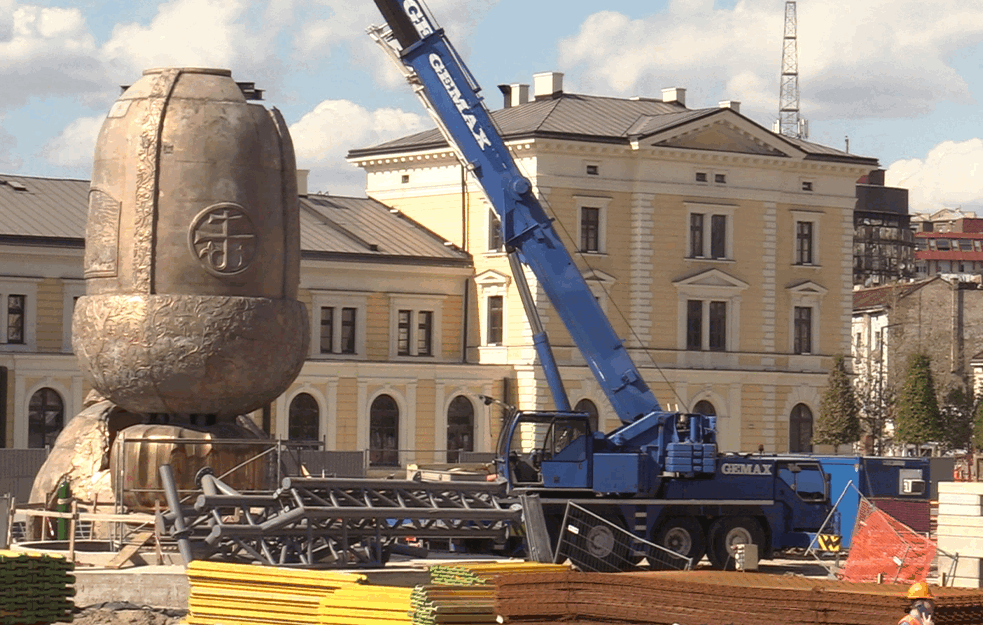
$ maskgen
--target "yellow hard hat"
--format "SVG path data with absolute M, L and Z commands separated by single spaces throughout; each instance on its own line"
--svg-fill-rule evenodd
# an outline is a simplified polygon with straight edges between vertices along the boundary
M 927 583 L 923 581 L 919 581 L 912 584 L 908 590 L 907 595 L 907 599 L 911 600 L 924 599 L 933 599 L 933 596 Z

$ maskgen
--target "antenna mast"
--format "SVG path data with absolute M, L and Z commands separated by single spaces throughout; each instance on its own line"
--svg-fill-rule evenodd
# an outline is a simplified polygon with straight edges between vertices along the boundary
M 804 139 L 808 138 L 808 122 L 800 117 L 798 76 L 797 45 L 796 4 L 795 0 L 788 0 L 785 4 L 785 13 L 783 47 L 782 68 L 780 90 L 779 118 L 776 124 L 776 131 L 783 135 Z

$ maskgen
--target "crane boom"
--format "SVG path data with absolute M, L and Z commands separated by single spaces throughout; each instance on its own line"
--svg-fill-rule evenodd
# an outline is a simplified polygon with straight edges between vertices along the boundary
M 420 0 L 374 0 L 390 29 L 370 29 L 370 34 L 398 64 L 451 146 L 455 148 L 466 167 L 477 179 L 501 221 L 505 244 L 517 252 L 520 260 L 536 277 L 621 421 L 627 424 L 662 410 L 553 227 L 550 219 L 535 195 L 530 182 L 520 171 L 479 96 L 480 89 L 449 41 Z M 567 400 L 551 381 L 555 403 L 563 410 Z M 537 351 L 550 379 L 551 358 L 537 346 Z

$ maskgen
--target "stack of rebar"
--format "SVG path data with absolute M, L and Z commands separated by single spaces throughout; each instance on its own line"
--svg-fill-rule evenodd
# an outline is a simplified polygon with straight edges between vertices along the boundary
M 407 625 L 413 622 L 411 616 L 411 599 L 412 589 L 399 587 L 351 585 L 337 590 L 321 598 L 317 611 L 317 624 L 324 625 Z
M 266 625 L 270 623 L 308 625 L 316 620 L 322 598 L 339 590 L 351 587 L 365 581 L 365 576 L 357 574 L 202 561 L 193 561 L 188 565 L 187 572 L 190 587 L 187 625 Z
M 490 583 L 498 575 L 517 573 L 542 572 L 556 572 L 567 571 L 571 568 L 567 565 L 531 562 L 516 560 L 507 562 L 465 562 L 450 564 L 435 565 L 429 568 L 431 584 L 456 585 L 469 585 Z
M 429 568 L 430 584 L 415 587 L 412 596 L 412 621 L 414 625 L 482 625 L 496 622 L 495 601 L 495 583 L 500 577 L 519 572 L 537 571 L 541 572 L 569 570 L 569 566 L 520 561 L 506 562 L 468 562 L 435 565 Z
M 615 574 L 580 573 L 576 572 L 514 574 L 496 579 L 496 611 L 510 623 L 536 623 L 560 621 L 572 624 L 583 622 L 627 625 L 635 623 L 670 624 L 676 623 L 695 624 L 717 623 L 762 625 L 795 623 L 801 625 L 879 625 L 896 622 L 907 611 L 906 584 L 864 584 L 786 576 L 720 571 L 619 573 Z M 938 604 L 934 622 L 939 625 L 967 625 L 983 623 L 983 590 L 933 588 Z
M 75 565 L 63 556 L 5 550 L 0 550 L 0 625 L 72 622 L 74 607 L 73 598 L 75 594 L 73 569 Z

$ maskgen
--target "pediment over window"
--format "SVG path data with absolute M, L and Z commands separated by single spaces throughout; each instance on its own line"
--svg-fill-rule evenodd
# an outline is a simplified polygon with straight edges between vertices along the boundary
M 710 269 L 682 279 L 674 280 L 672 284 L 678 289 L 701 289 L 737 291 L 746 289 L 751 285 L 724 272 L 718 269 Z
M 475 283 L 480 287 L 491 287 L 495 286 L 499 287 L 508 286 L 512 279 L 509 275 L 493 270 L 486 270 L 475 277 Z
M 604 272 L 594 269 L 588 269 L 582 272 L 582 275 L 584 279 L 589 285 L 600 284 L 606 287 L 614 284 L 617 280 L 612 276 Z
M 785 288 L 790 294 L 800 296 L 816 296 L 823 297 L 829 290 L 812 281 L 801 281 Z

